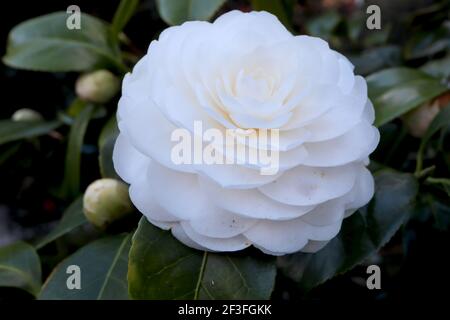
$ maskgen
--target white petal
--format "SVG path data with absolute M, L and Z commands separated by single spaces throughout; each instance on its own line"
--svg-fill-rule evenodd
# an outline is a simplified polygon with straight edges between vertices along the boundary
M 181 225 L 186 235 L 193 241 L 197 244 L 209 250 L 222 252 L 223 251 L 236 251 L 244 249 L 252 244 L 246 240 L 247 239 L 241 235 L 225 239 L 209 237 L 201 235 L 194 230 L 188 223 L 183 221 Z
M 301 166 L 297 167 L 285 172 L 282 176 L 272 183 L 259 187 L 260 191 L 267 196 L 277 201 L 291 205 L 301 205 L 305 206 L 318 204 L 331 199 L 339 197 L 347 193 L 354 186 L 356 175 L 355 166 L 352 164 L 346 166 L 326 168 L 320 168 Z
M 195 249 L 203 251 L 207 251 L 208 249 L 202 246 L 188 237 L 186 233 L 182 227 L 181 224 L 176 224 L 176 225 L 172 227 L 171 231 L 173 236 L 181 242 L 187 246 Z
M 129 189 L 130 197 L 131 200 L 136 207 L 142 214 L 146 216 L 148 220 L 155 220 L 163 222 L 174 222 L 179 220 L 179 218 L 173 215 L 159 205 L 155 199 L 150 185 L 146 174 L 147 168 L 141 172 L 140 178 L 135 181 L 131 185 Z
M 339 54 L 340 58 L 339 59 L 339 76 L 338 85 L 344 93 L 349 93 L 354 85 L 355 79 L 354 73 L 353 72 L 354 66 L 349 62 L 347 58 Z
M 310 123 L 322 115 L 329 110 L 336 104 L 336 100 L 340 99 L 342 95 L 339 90 L 335 85 L 330 85 L 318 85 L 312 88 L 310 92 L 299 101 L 297 101 L 293 98 L 295 102 L 288 101 L 286 107 L 289 108 L 295 107 L 292 111 L 292 116 L 287 124 L 283 126 L 282 130 L 288 130 L 298 128 Z
M 146 189 L 153 197 L 158 204 L 171 214 L 179 218 L 188 220 L 203 216 L 209 213 L 213 208 L 200 187 L 199 187 L 196 174 L 184 173 L 168 169 L 154 161 L 149 164 L 146 182 L 148 185 Z
M 328 140 L 335 138 L 347 132 L 357 125 L 363 119 L 363 110 L 365 109 L 367 101 L 367 85 L 365 81 L 362 77 L 356 77 L 354 82 L 355 84 L 350 94 L 342 97 L 339 101 L 335 101 L 335 105 L 331 109 L 311 123 L 300 129 L 306 130 L 311 133 L 305 140 L 308 142 L 316 142 Z
M 257 220 L 243 217 L 218 208 L 216 210 L 212 210 L 201 217 L 192 219 L 188 221 L 189 225 L 198 233 L 207 237 L 222 238 L 230 238 L 239 235 L 257 223 Z
M 180 224 L 177 222 L 166 222 L 162 221 L 152 220 L 148 218 L 146 219 L 152 224 L 163 230 L 169 230 L 173 228 L 174 226 Z
M 276 179 L 281 174 L 269 175 L 262 175 L 258 169 L 252 169 L 239 165 L 228 165 L 213 164 L 202 166 L 199 170 L 201 173 L 215 181 L 224 188 L 241 189 L 250 189 L 264 185 Z
M 176 127 L 168 121 L 166 117 L 162 114 L 151 100 L 137 101 L 131 98 L 122 97 L 121 100 L 124 99 L 121 107 L 124 109 L 129 109 L 128 115 L 119 122 L 119 127 L 129 138 L 132 145 L 141 153 L 153 159 L 165 166 L 176 170 L 188 172 L 194 172 L 193 166 L 182 164 L 176 164 L 172 161 L 171 156 L 172 149 L 178 142 L 171 141 L 171 136 Z
M 293 113 L 286 113 L 282 114 L 275 118 L 271 119 L 264 119 L 248 115 L 236 113 L 231 113 L 230 117 L 239 127 L 244 128 L 272 129 L 277 129 L 284 126 L 290 119 Z
M 256 246 L 273 252 L 286 253 L 292 253 L 300 250 L 308 243 L 308 225 L 304 222 L 300 220 L 279 221 L 275 222 L 266 220 L 258 222 L 258 224 L 243 234 Z
M 310 240 L 307 245 L 304 246 L 301 251 L 307 253 L 314 253 L 320 250 L 325 247 L 328 243 L 330 241 L 318 241 Z
M 368 169 L 363 167 L 359 173 L 355 184 L 351 191 L 345 196 L 346 205 L 346 209 L 356 209 L 362 207 L 368 203 L 374 194 L 374 180 L 372 175 Z
M 373 124 L 375 119 L 375 111 L 372 102 L 368 99 L 366 103 L 366 105 L 363 112 L 363 119 L 365 119 L 368 123 Z
M 272 252 L 285 253 L 292 253 L 301 250 L 308 242 L 308 240 L 331 240 L 339 231 L 340 227 L 340 223 L 328 226 L 318 227 L 312 226 L 301 220 L 301 218 L 283 221 L 275 221 L 263 220 L 243 234 L 258 247 Z
M 150 159 L 138 151 L 131 144 L 126 136 L 122 133 L 117 137 L 114 148 L 113 153 L 113 161 L 114 167 L 119 176 L 125 181 L 130 184 L 137 179 L 146 168 Z
M 345 210 L 345 206 L 342 199 L 335 199 L 319 205 L 313 210 L 306 214 L 301 217 L 301 219 L 311 225 L 316 226 L 321 226 L 332 225 L 342 221 L 344 217 Z
M 304 161 L 303 160 L 304 165 L 324 167 L 339 166 L 353 161 L 362 159 L 374 151 L 379 141 L 379 133 L 377 129 L 365 121 L 363 120 L 352 129 L 343 135 L 333 139 L 320 142 L 310 143 L 305 143 L 303 146 L 307 149 L 308 155 Z
M 256 189 L 238 190 L 222 188 L 215 183 L 202 177 L 199 181 L 203 189 L 207 194 L 209 199 L 213 202 L 215 206 L 219 207 L 224 209 L 244 216 L 261 219 L 282 220 L 295 218 L 305 214 L 314 208 L 313 206 L 292 206 L 277 202 L 269 198 Z

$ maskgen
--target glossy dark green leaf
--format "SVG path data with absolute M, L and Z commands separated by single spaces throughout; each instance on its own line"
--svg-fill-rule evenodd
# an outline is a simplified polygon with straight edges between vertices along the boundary
M 66 12 L 57 12 L 31 19 L 21 23 L 11 30 L 8 39 L 6 54 L 3 58 L 4 64 L 16 68 L 40 71 L 58 72 L 73 71 L 82 71 L 113 66 L 123 70 L 120 60 L 118 46 L 110 42 L 110 30 L 108 24 L 83 12 L 81 16 L 81 28 L 71 30 L 66 25 L 66 21 L 69 16 Z
M 375 72 L 384 68 L 394 67 L 400 65 L 401 61 L 401 51 L 399 47 L 394 45 L 388 45 L 384 46 L 375 48 L 371 48 L 365 51 L 358 55 L 349 56 L 350 61 L 355 65 L 355 74 L 366 75 Z
M 443 26 L 440 27 L 435 29 L 430 31 L 430 30 L 414 32 L 409 40 L 405 45 L 404 50 L 405 57 L 408 59 L 415 59 L 433 55 L 439 52 L 450 48 L 450 29 Z
M 100 170 L 102 177 L 107 178 L 119 178 L 115 171 L 114 166 L 112 160 L 112 156 L 115 143 L 117 137 L 119 133 L 117 125 L 116 117 L 114 114 L 108 121 L 103 128 L 99 138 L 98 144 L 99 148 L 99 162 Z
M 441 78 L 445 79 L 450 77 L 450 54 L 449 54 L 443 58 L 430 61 L 423 65 L 420 69 L 426 73 L 437 78 Z
M 418 70 L 405 68 L 392 68 L 378 72 L 367 77 L 367 82 L 369 90 L 369 96 L 374 104 L 376 116 L 375 125 L 380 126 L 396 118 L 447 91 L 449 89 L 438 80 Z
M 14 287 L 23 289 L 36 296 L 39 292 L 41 287 L 41 267 L 39 258 L 34 248 L 28 244 L 23 242 L 15 242 L 17 243 L 0 248 L 0 287 Z
M 218 10 L 224 4 L 225 0 L 156 0 L 158 11 L 161 18 L 169 25 L 179 25 L 186 21 L 197 20 L 209 20 Z
M 79 113 L 72 124 L 69 135 L 65 162 L 64 179 L 62 189 L 63 196 L 68 197 L 74 197 L 78 195 L 80 191 L 80 175 L 81 155 L 84 137 L 90 120 L 94 110 L 94 105 L 86 103 L 79 100 L 77 100 L 73 103 L 84 105 L 82 110 Z
M 128 276 L 130 297 L 137 299 L 268 299 L 273 289 L 276 271 L 272 257 L 262 257 L 257 258 L 243 254 L 220 254 L 203 252 L 186 247 L 173 237 L 170 232 L 161 230 L 142 218 L 134 236 L 130 253 Z
M 344 220 L 341 231 L 337 237 L 332 240 L 321 250 L 314 254 L 306 253 L 298 253 L 281 257 L 277 260 L 283 273 L 297 282 L 301 290 L 305 292 L 322 283 L 336 275 L 341 274 L 349 270 L 377 251 L 388 242 L 400 227 L 409 217 L 412 211 L 413 203 L 419 186 L 413 175 L 385 170 L 381 170 L 375 174 L 375 196 L 368 205 Z
M 449 104 L 443 108 L 433 120 L 429 126 L 425 134 L 422 138 L 420 146 L 417 155 L 416 174 L 419 174 L 421 172 L 423 164 L 423 157 L 426 145 L 433 135 L 442 129 L 450 127 L 450 104 Z
M 48 234 L 43 238 L 39 240 L 35 246 L 38 249 L 43 247 L 49 243 L 70 232 L 71 231 L 87 222 L 87 220 L 83 212 L 83 202 L 82 197 L 78 197 L 65 211 L 61 219 L 56 227 Z
M 128 255 L 131 242 L 131 234 L 124 234 L 105 238 L 95 241 L 80 249 L 72 255 L 59 264 L 46 281 L 39 296 L 40 300 L 124 300 L 128 299 L 127 273 Z M 80 268 L 81 282 L 80 280 L 81 289 L 68 289 L 67 284 L 67 280 L 70 275 L 66 273 L 67 267 L 72 265 L 76 265 Z
M 0 120 L 0 144 L 2 144 L 26 138 L 30 138 L 38 136 L 43 135 L 55 129 L 62 124 L 58 121 L 22 121 L 4 120 Z
M 251 0 L 251 4 L 254 11 L 266 11 L 271 13 L 275 15 L 283 24 L 287 29 L 292 29 L 291 20 L 288 15 L 291 8 L 286 8 L 282 0 Z M 294 5 L 291 2 L 290 5 Z
M 119 5 L 114 16 L 111 27 L 113 35 L 117 36 L 123 29 L 130 19 L 134 13 L 139 3 L 139 0 L 121 0 Z

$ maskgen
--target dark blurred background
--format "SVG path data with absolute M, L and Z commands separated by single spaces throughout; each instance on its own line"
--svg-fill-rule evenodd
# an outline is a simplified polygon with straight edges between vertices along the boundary
M 382 272 L 382 290 L 368 291 L 365 284 L 366 266 L 360 266 L 345 275 L 339 276 L 312 291 L 307 297 L 301 296 L 292 283 L 279 274 L 273 298 L 283 300 L 311 299 L 346 300 L 350 305 L 355 300 L 373 300 L 390 301 L 400 299 L 439 297 L 444 298 L 449 295 L 438 291 L 449 279 L 449 237 L 447 232 L 432 219 L 429 207 L 424 207 L 380 253 L 370 259 L 367 264 L 380 264 Z M 56 196 L 55 191 L 62 181 L 65 151 L 65 132 L 54 132 L 37 140 L 15 142 L 0 146 L 0 247 L 19 239 L 33 239 L 47 232 L 60 217 L 67 204 Z M 315 26 L 305 22 L 321 16 L 323 26 L 319 25 L 320 32 L 324 32 L 332 46 L 352 57 L 359 73 L 366 74 L 382 68 L 402 64 L 396 45 L 411 36 L 403 27 L 413 12 L 434 4 L 433 0 L 390 0 L 365 2 L 348 0 L 340 1 L 326 0 L 322 1 L 298 1 L 294 14 L 294 30 L 299 33 L 306 32 Z M 15 70 L 0 64 L 0 89 L 2 101 L 0 111 L 0 119 L 10 118 L 14 111 L 20 108 L 29 108 L 37 110 L 47 119 L 54 119 L 60 111 L 65 109 L 74 97 L 74 83 L 78 75 L 74 73 L 56 74 Z M 112 19 L 119 1 L 58 0 L 32 1 L 15 0 L 2 3 L 2 17 L 0 21 L 0 54 L 4 56 L 8 32 L 20 22 L 41 15 L 56 11 L 65 11 L 69 5 L 76 4 L 85 12 L 108 21 Z M 326 25 L 334 21 L 336 12 L 353 23 L 365 24 L 365 8 L 372 3 L 380 5 L 382 12 L 382 23 L 390 28 L 389 36 L 380 31 L 370 38 L 356 39 L 353 44 L 339 37 L 326 34 Z M 167 25 L 159 18 L 154 1 L 142 1 L 137 13 L 124 30 L 133 43 L 134 52 L 139 55 L 144 54 L 148 45 Z M 83 186 L 98 177 L 96 138 L 100 129 L 94 122 L 89 127 L 83 152 L 82 170 L 83 174 Z M 392 165 L 408 169 L 415 164 L 399 148 L 399 152 L 391 156 Z M 448 16 L 448 11 L 438 11 L 418 22 L 429 27 L 431 32 L 436 28 L 434 19 L 440 15 Z M 228 1 L 221 11 L 233 9 L 251 10 L 247 1 Z M 377 41 L 384 41 L 383 59 L 379 63 L 380 54 L 367 57 L 367 49 L 380 46 Z M 405 148 L 416 149 L 419 143 L 417 139 L 405 140 Z M 406 62 L 412 67 L 422 64 L 420 58 Z M 6 294 L 0 289 L 0 298 L 11 298 L 11 290 Z M 374 154 L 379 158 L 386 154 Z

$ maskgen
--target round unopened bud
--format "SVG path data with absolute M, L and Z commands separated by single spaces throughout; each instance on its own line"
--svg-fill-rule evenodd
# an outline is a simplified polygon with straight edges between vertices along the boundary
M 38 121 L 43 120 L 43 119 L 42 115 L 38 112 L 34 110 L 26 108 L 22 108 L 14 112 L 11 118 L 14 121 Z
M 106 103 L 116 95 L 119 90 L 120 86 L 120 82 L 118 78 L 108 70 L 98 70 L 91 73 L 84 74 L 79 77 L 76 82 L 75 89 L 78 96 L 83 100 L 95 103 Z
M 102 229 L 111 223 L 125 216 L 133 211 L 133 207 L 130 201 L 128 193 L 128 186 L 120 181 L 113 179 L 106 178 L 97 180 L 90 184 L 86 190 L 83 199 L 83 210 L 86 217 L 92 224 Z

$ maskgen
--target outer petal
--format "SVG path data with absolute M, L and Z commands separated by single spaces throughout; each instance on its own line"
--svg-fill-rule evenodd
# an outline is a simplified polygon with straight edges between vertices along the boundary
M 164 222 L 175 222 L 179 220 L 179 218 L 173 215 L 166 210 L 157 203 L 151 190 L 152 190 L 144 170 L 139 179 L 132 183 L 129 190 L 131 200 L 138 210 L 146 216 L 148 220 L 152 220 Z
M 234 237 L 244 232 L 257 223 L 257 220 L 244 217 L 220 209 L 216 209 L 199 218 L 189 220 L 188 222 L 191 228 L 197 233 L 208 237 L 223 238 L 229 238 Z
M 365 121 L 362 121 L 352 129 L 343 135 L 334 139 L 321 142 L 311 143 L 305 143 L 304 145 L 308 153 L 307 157 L 304 161 L 304 165 L 324 167 L 338 166 L 357 160 L 361 160 L 374 151 L 379 141 L 379 133 L 377 129 Z
M 145 156 L 134 148 L 130 143 L 127 137 L 123 136 L 125 135 L 120 133 L 116 140 L 113 152 L 113 161 L 114 167 L 116 171 L 122 179 L 128 183 L 131 183 L 137 179 L 146 168 L 150 160 L 149 158 Z
M 281 203 L 271 199 L 256 189 L 239 190 L 233 189 L 223 188 L 208 179 L 200 178 L 200 184 L 204 191 L 216 206 L 243 216 L 261 219 L 279 220 L 283 220 L 295 218 L 305 214 L 313 209 L 315 206 L 292 206 Z
M 256 246 L 272 252 L 285 253 L 292 253 L 301 250 L 308 242 L 308 240 L 330 240 L 339 232 L 341 223 L 340 222 L 329 226 L 317 227 L 312 226 L 301 220 L 300 218 L 284 221 L 273 221 L 263 220 L 243 234 Z
M 185 244 L 185 245 L 195 249 L 203 251 L 207 251 L 208 249 L 202 246 L 196 242 L 191 239 L 186 233 L 181 225 L 182 224 L 176 224 L 176 225 L 172 227 L 171 232 L 172 230 L 172 235 L 181 242 Z
M 353 163 L 345 166 L 328 168 L 319 168 L 299 166 L 284 173 L 280 178 L 273 182 L 258 188 L 262 193 L 275 200 L 285 204 L 301 206 L 315 205 L 331 199 L 339 197 L 347 193 L 354 186 L 356 175 L 356 167 Z
M 328 243 L 330 241 L 320 241 L 310 240 L 307 245 L 304 246 L 301 251 L 307 253 L 314 253 L 320 250 L 325 247 Z
M 186 235 L 193 241 L 202 247 L 212 251 L 238 251 L 246 248 L 252 244 L 245 238 L 241 234 L 235 237 L 227 238 L 216 238 L 204 236 L 198 233 L 186 222 L 181 222 L 181 225 Z

